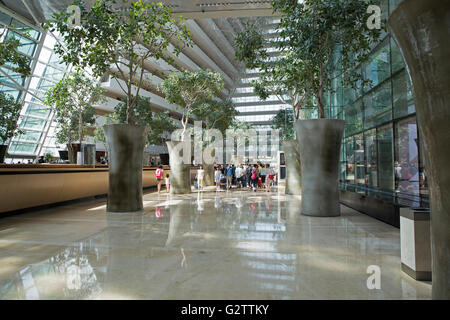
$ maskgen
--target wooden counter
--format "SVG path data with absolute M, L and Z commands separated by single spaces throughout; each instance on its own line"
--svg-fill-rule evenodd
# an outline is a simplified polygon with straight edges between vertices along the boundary
M 108 166 L 95 166 L 52 164 L 30 165 L 26 164 L 16 165 L 6 165 L 0 164 L 0 213 L 35 207 L 77 199 L 107 194 L 108 190 Z M 143 172 L 143 188 L 156 186 L 156 179 L 155 175 L 156 167 L 144 167 Z M 164 174 L 170 173 L 169 166 L 164 166 Z

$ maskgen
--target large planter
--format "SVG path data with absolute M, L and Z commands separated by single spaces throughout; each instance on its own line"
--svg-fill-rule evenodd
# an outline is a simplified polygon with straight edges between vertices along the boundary
M 205 157 L 203 155 L 203 161 L 202 165 L 205 172 L 204 178 L 204 182 L 205 186 L 214 186 L 215 184 L 214 178 L 215 172 L 214 167 L 214 163 L 208 163 L 205 161 Z M 214 155 L 215 157 L 215 149 L 213 149 L 211 153 L 212 158 Z M 205 152 L 205 149 L 202 151 Z
M 190 172 L 191 168 L 191 155 L 189 155 L 189 159 L 183 159 L 183 150 L 192 150 L 193 143 L 190 141 L 183 142 L 173 141 L 167 141 L 166 143 L 168 147 L 169 154 L 170 172 L 171 170 L 170 179 L 170 194 L 186 194 L 191 193 L 191 176 Z
M 450 49 L 450 0 L 404 0 L 389 17 L 389 23 L 406 63 L 413 84 L 417 117 L 421 138 L 424 143 L 424 153 L 431 200 L 431 244 L 432 266 L 432 299 L 450 299 L 450 171 L 448 167 L 450 160 L 450 132 L 449 128 L 450 116 L 450 61 L 449 57 Z
M 143 209 L 143 188 L 142 184 L 143 154 L 146 138 L 145 134 L 146 130 L 146 126 L 136 126 L 125 124 L 112 124 L 104 126 L 109 158 L 109 186 L 107 202 L 107 212 L 135 212 Z
M 286 167 L 286 181 L 285 194 L 296 195 L 301 195 L 302 186 L 301 181 L 301 167 L 300 158 L 299 145 L 297 140 L 285 140 L 287 141 L 282 141 L 282 145 L 285 157 Z
M 8 146 L 6 145 L 0 145 L 0 163 L 4 163 L 4 160 Z
M 341 141 L 346 121 L 333 119 L 314 119 L 312 120 L 298 120 L 295 124 L 295 128 L 300 151 L 302 198 L 301 213 L 305 215 L 327 217 L 340 216 L 339 190 L 338 184 L 339 172 L 339 160 Z

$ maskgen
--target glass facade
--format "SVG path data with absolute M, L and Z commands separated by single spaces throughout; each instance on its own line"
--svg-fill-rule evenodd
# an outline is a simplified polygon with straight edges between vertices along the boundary
M 9 93 L 17 99 L 23 99 L 24 103 L 19 122 L 19 128 L 25 132 L 13 138 L 10 142 L 8 152 L 12 157 L 8 162 L 15 162 L 45 154 L 49 152 L 56 156 L 58 154 L 53 135 L 53 114 L 49 108 L 43 105 L 41 100 L 47 90 L 55 85 L 65 74 L 68 69 L 66 65 L 61 62 L 53 50 L 56 40 L 52 34 L 40 32 L 33 27 L 15 19 L 0 10 L 0 27 L 3 34 L 2 40 L 13 37 L 20 41 L 19 52 L 29 58 L 32 73 L 30 77 L 23 79 L 6 66 L 2 66 L 2 71 L 9 75 L 0 74 L 0 90 Z
M 341 163 L 340 177 L 341 185 L 343 189 L 384 199 L 402 205 L 428 207 L 428 193 L 426 175 L 417 124 L 411 83 L 398 47 L 388 31 L 382 35 L 383 39 L 375 46 L 368 62 L 360 66 L 362 77 L 366 80 L 371 80 L 370 84 L 358 89 L 344 88 L 339 77 L 333 80 L 333 91 L 328 94 L 329 109 L 333 118 L 345 119 L 346 123 L 340 159 Z M 391 12 L 400 1 L 381 0 L 382 10 Z

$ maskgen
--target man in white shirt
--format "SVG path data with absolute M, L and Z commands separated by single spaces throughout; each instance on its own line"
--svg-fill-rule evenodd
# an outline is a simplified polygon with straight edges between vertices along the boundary
M 242 165 L 238 167 L 237 166 L 235 174 L 236 178 L 236 179 L 240 185 L 241 189 L 242 187 L 242 178 L 244 171 L 243 167 L 242 166 Z

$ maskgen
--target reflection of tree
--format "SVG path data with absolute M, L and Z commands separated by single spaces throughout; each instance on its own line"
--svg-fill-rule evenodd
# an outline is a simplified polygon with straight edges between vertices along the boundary
M 88 255 L 93 258 L 98 256 L 97 248 L 85 248 L 82 246 L 69 248 L 49 259 L 52 264 L 53 264 L 55 272 L 64 276 L 66 280 L 66 285 L 63 289 L 64 297 L 72 299 L 88 299 L 93 297 L 100 293 L 101 289 L 96 275 L 89 261 Z
M 19 271 L 14 279 L 3 285 L 0 285 L 0 297 L 8 299 L 30 299 L 29 290 L 36 290 L 36 295 L 32 298 L 48 299 L 52 299 L 56 297 L 64 297 L 64 299 L 91 299 L 96 297 L 102 290 L 99 283 L 98 275 L 94 271 L 94 266 L 102 266 L 103 260 L 103 255 L 98 248 L 93 248 L 84 242 L 75 247 L 70 247 L 43 261 L 27 266 Z M 63 278 L 62 287 L 55 287 L 63 292 L 55 292 L 52 287 L 39 287 L 42 282 L 38 279 L 48 277 L 56 279 Z M 26 268 L 27 277 L 33 280 L 34 286 L 26 289 L 23 285 L 23 272 Z M 44 286 L 48 283 L 44 281 Z

